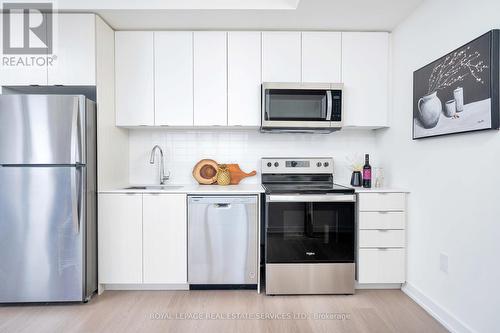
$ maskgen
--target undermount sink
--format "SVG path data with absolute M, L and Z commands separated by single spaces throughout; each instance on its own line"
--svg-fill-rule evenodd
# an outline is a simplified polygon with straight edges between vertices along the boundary
M 174 185 L 150 185 L 146 186 L 133 186 L 125 188 L 127 190 L 171 190 L 180 189 L 184 186 Z

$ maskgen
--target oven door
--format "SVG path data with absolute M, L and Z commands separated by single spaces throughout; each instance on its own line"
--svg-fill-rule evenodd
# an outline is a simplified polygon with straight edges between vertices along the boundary
M 262 108 L 262 128 L 331 128 L 331 123 L 333 106 L 332 93 L 329 87 L 324 89 L 319 85 L 316 87 L 293 87 L 288 84 L 272 83 L 274 84 L 264 84 L 262 88 L 262 99 L 263 103 Z
M 266 263 L 354 263 L 355 247 L 355 195 L 267 195 L 266 200 Z

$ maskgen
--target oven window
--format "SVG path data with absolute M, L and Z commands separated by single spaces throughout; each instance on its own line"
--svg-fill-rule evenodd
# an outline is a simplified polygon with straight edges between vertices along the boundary
M 327 116 L 327 101 L 326 92 L 323 90 L 280 90 L 270 89 L 266 91 L 266 120 L 275 121 L 325 121 Z
M 266 242 L 266 262 L 271 263 L 341 262 L 354 262 L 354 203 L 285 203 L 273 202 L 268 204 L 267 209 Z

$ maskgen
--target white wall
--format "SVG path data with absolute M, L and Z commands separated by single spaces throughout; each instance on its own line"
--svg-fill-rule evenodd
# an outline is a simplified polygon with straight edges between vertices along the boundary
M 421 296 L 427 300 L 436 313 L 451 324 L 450 328 L 457 331 L 498 332 L 500 325 L 500 292 L 498 286 L 500 279 L 500 191 L 500 134 L 496 131 L 481 132 L 412 141 L 412 72 L 491 29 L 500 27 L 500 0 L 457 1 L 453 0 L 428 0 L 393 32 L 393 89 L 392 94 L 393 112 L 392 127 L 379 133 L 380 144 L 383 148 L 383 159 L 392 161 L 386 173 L 391 182 L 410 189 L 408 229 L 408 291 Z M 440 252 L 449 255 L 449 274 L 441 272 L 439 266 Z
M 336 181 L 346 183 L 350 181 L 350 171 L 348 167 L 347 157 L 357 152 L 362 159 L 365 152 L 372 155 L 372 166 L 383 165 L 377 161 L 377 151 L 374 132 L 349 130 L 325 135 L 295 134 L 264 134 L 256 130 L 203 130 L 199 131 L 191 130 L 174 131 L 160 130 L 130 130 L 129 136 L 130 152 L 130 184 L 145 184 L 158 182 L 158 172 L 157 165 L 153 166 L 149 165 L 149 158 L 152 147 L 157 143 L 163 148 L 166 159 L 166 168 L 172 172 L 171 183 L 196 183 L 190 174 L 196 162 L 204 158 L 211 158 L 220 163 L 239 163 L 242 169 L 247 172 L 255 170 L 259 173 L 256 177 L 249 178 L 243 181 L 249 183 L 260 183 L 260 170 L 259 160 L 263 157 L 272 157 L 283 156 L 287 157 L 316 156 L 322 156 L 334 157 Z

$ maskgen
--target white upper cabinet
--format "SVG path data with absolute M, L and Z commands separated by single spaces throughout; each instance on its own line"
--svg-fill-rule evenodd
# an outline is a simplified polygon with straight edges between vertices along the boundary
M 301 32 L 262 32 L 262 45 L 263 49 L 262 62 L 262 78 L 263 82 L 301 82 Z
M 48 66 L 48 85 L 96 85 L 96 63 L 95 30 L 95 14 L 59 14 L 54 29 L 56 29 L 54 36 L 53 53 L 56 57 L 52 66 Z
M 342 78 L 344 85 L 344 104 L 345 126 L 351 126 L 374 128 L 388 126 L 388 93 L 389 61 L 389 34 L 382 32 L 347 32 L 342 34 Z
M 153 32 L 121 31 L 115 33 L 115 64 L 116 92 L 115 96 L 116 100 L 116 122 L 117 126 L 131 126 L 154 125 L 154 67 Z
M 0 64 L 0 85 L 8 86 L 47 85 L 96 85 L 96 61 L 95 14 L 76 14 L 62 13 L 54 16 L 52 40 L 53 40 L 53 49 L 51 54 L 46 53 L 33 55 L 19 54 L 1 54 L 10 60 Z M 12 47 L 23 47 L 22 29 L 17 27 L 22 27 L 23 15 L 11 14 L 11 22 L 15 23 L 11 31 L 10 42 Z M 35 46 L 44 47 L 43 42 L 39 41 Z M 0 23 L 4 18 L 0 16 Z M 0 24 L 0 31 L 4 25 Z
M 160 126 L 193 126 L 193 32 L 154 32 L 155 73 L 154 77 L 155 85 L 155 125 Z
M 227 53 L 226 32 L 212 32 L 205 31 L 201 32 L 194 32 L 194 126 L 209 126 L 218 125 L 223 126 L 227 125 Z
M 326 82 L 341 83 L 341 59 L 342 55 L 341 48 L 341 33 L 337 32 L 302 32 L 302 82 Z
M 228 32 L 228 126 L 260 126 L 261 97 L 261 32 Z
M 185 32 L 116 32 L 116 126 L 260 126 L 261 82 L 328 82 L 344 84 L 343 108 L 344 112 L 344 126 L 370 129 L 388 126 L 389 44 L 389 34 L 382 32 L 250 32 L 227 32 L 207 31 Z
M 187 283 L 187 219 L 186 194 L 143 194 L 143 283 L 162 284 L 183 284 Z
M 0 62 L 0 85 L 4 86 L 15 85 L 47 85 L 47 68 L 45 58 L 46 60 L 47 53 L 36 55 L 12 54 L 4 53 L 3 42 L 4 42 L 3 23 L 4 15 L 0 15 L 0 36 L 1 40 L 0 45 L 0 50 L 3 61 Z M 22 25 L 23 19 L 23 14 L 16 14 L 10 14 L 11 24 L 12 27 L 10 33 L 10 46 L 19 48 L 24 46 Z M 40 62 L 35 61 L 35 64 L 29 64 L 24 61 L 18 61 L 24 59 L 29 60 L 32 56 L 36 57 Z

